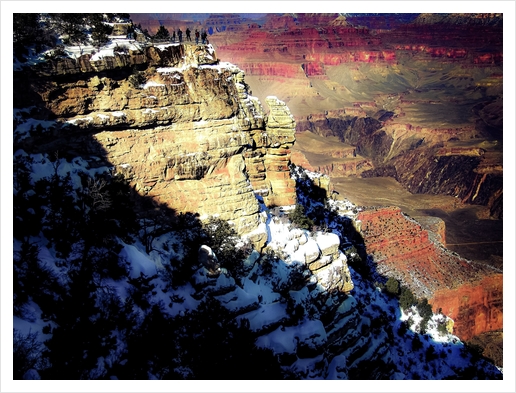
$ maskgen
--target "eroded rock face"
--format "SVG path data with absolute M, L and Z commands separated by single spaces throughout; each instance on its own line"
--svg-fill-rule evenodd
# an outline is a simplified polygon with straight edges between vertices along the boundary
M 335 176 L 358 176 L 366 170 L 366 176 L 393 176 L 412 193 L 427 193 L 458 196 L 463 202 L 488 206 L 491 212 L 491 218 L 503 217 L 501 175 L 502 159 L 490 160 L 493 168 L 468 166 L 468 173 L 460 163 L 471 158 L 470 144 L 474 139 L 480 144 L 484 138 L 503 138 L 503 114 L 501 108 L 503 79 L 502 14 L 413 14 L 376 17 L 372 16 L 325 14 L 266 15 L 263 23 L 240 24 L 238 35 L 217 30 L 212 37 L 219 54 L 242 67 L 252 78 L 254 90 L 267 95 L 269 86 L 288 86 L 284 96 L 295 117 L 298 132 L 309 131 L 324 136 L 339 136 L 342 142 L 356 146 L 357 159 L 346 163 L 339 162 L 317 163 L 317 158 L 307 158 L 313 168 Z M 437 165 L 424 149 L 438 146 L 446 150 L 466 148 L 452 157 L 439 158 Z M 423 165 L 425 173 L 411 174 L 415 165 Z M 473 91 L 484 91 L 489 98 L 480 98 Z M 430 182 L 425 177 L 429 172 L 433 178 Z M 475 116 L 461 116 L 472 111 Z
M 473 263 L 444 248 L 442 244 L 416 221 L 403 215 L 400 209 L 396 207 L 372 208 L 361 211 L 357 216 L 368 254 L 373 254 L 377 270 L 380 274 L 396 278 L 409 287 L 420 298 L 427 298 L 435 312 L 439 309 L 455 321 L 454 333 L 462 339 L 466 340 L 481 333 L 502 328 L 503 314 L 502 298 L 503 290 L 503 275 L 492 270 Z
M 482 205 L 489 208 L 492 218 L 503 218 L 503 171 L 501 153 L 493 152 L 487 152 L 480 148 L 469 149 L 451 148 L 430 148 L 428 149 L 418 149 L 399 156 L 392 160 L 392 165 L 395 169 L 395 178 L 409 190 L 414 193 L 442 194 L 455 196 L 465 203 Z
M 260 146 L 260 155 L 253 157 L 247 161 L 259 165 L 250 165 L 250 173 L 254 172 L 255 175 L 251 182 L 255 190 L 261 190 L 260 193 L 268 206 L 276 205 L 278 206 L 295 204 L 295 180 L 290 178 L 289 167 L 291 152 L 291 148 L 295 141 L 295 122 L 286 105 L 275 97 L 267 97 L 267 103 L 270 109 L 270 113 L 268 117 L 265 132 L 259 136 L 260 140 L 255 141 L 257 146 Z M 261 176 L 259 170 L 256 172 L 253 171 L 260 168 L 266 169 Z
M 258 245 L 264 245 L 266 233 L 257 234 L 259 205 L 255 193 L 263 195 L 266 204 L 286 205 L 295 204 L 295 185 L 289 174 L 290 149 L 295 140 L 295 122 L 286 105 L 275 97 L 266 99 L 271 112 L 267 115 L 258 100 L 251 96 L 242 71 L 232 64 L 219 62 L 211 46 L 189 45 L 172 45 L 163 47 L 148 47 L 140 53 L 134 53 L 93 61 L 89 54 L 76 61 L 67 59 L 40 66 L 37 70 L 39 78 L 31 83 L 39 102 L 62 126 L 58 132 L 59 136 L 74 139 L 75 147 L 85 153 L 102 157 L 114 167 L 114 172 L 123 174 L 138 193 L 151 198 L 156 204 L 165 206 L 179 212 L 198 212 L 201 217 L 215 215 L 234 222 L 239 233 L 243 234 L 255 231 L 252 240 Z M 131 68 L 126 68 L 133 64 L 141 64 L 148 68 L 139 72 L 138 84 L 131 78 Z M 52 142 L 56 150 L 60 143 L 58 139 Z
M 435 292 L 433 299 L 433 304 L 437 304 L 442 308 L 442 312 L 455 320 L 454 331 L 462 339 L 467 340 L 482 333 L 494 331 L 503 328 L 503 279 L 502 274 L 493 274 L 485 276 L 479 280 L 473 283 L 463 285 L 455 289 L 451 290 L 442 289 Z

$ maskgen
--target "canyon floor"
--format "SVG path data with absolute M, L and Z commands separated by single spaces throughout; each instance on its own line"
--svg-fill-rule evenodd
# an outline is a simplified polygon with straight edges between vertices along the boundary
M 499 268 L 503 268 L 503 221 L 479 218 L 485 208 L 481 206 L 469 206 L 461 205 L 454 197 L 437 195 L 412 194 L 406 190 L 394 179 L 382 177 L 376 178 L 364 178 L 341 177 L 332 179 L 337 192 L 355 204 L 366 206 L 399 206 L 403 212 L 416 219 L 422 216 L 440 217 L 446 223 L 446 247 L 468 259 L 480 261 Z
M 311 167 L 329 172 L 333 184 L 340 197 L 345 198 L 357 205 L 364 206 L 399 206 L 404 213 L 414 218 L 429 216 L 441 218 L 445 222 L 446 228 L 446 247 L 468 259 L 481 262 L 503 270 L 503 220 L 488 219 L 489 214 L 486 206 L 463 204 L 459 199 L 452 196 L 424 194 L 412 194 L 393 178 L 386 177 L 363 178 L 346 175 L 339 176 L 339 166 L 360 168 L 361 163 L 367 162 L 367 158 L 358 155 L 346 154 L 342 157 L 338 157 L 338 153 L 354 148 L 351 146 L 340 142 L 337 137 L 324 137 L 308 132 L 303 132 L 296 135 L 296 143 L 293 150 L 301 152 L 306 158 Z M 486 147 L 485 141 L 476 143 Z

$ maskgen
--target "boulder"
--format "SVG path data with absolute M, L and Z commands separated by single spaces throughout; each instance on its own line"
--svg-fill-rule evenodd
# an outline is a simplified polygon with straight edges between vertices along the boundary
M 202 245 L 198 251 L 198 260 L 199 264 L 203 266 L 208 270 L 210 274 L 214 275 L 214 276 L 219 274 L 221 270 L 219 265 L 218 260 L 215 254 L 210 247 L 206 246 L 207 245 Z

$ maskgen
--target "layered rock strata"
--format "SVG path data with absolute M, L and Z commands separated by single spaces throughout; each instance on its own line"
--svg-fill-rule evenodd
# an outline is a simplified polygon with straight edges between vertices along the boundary
M 426 230 L 416 221 L 407 217 L 396 207 L 365 209 L 357 214 L 358 228 L 363 237 L 367 252 L 373 255 L 377 272 L 383 275 L 395 278 L 409 287 L 420 298 L 427 298 L 436 313 L 439 309 L 455 321 L 454 330 L 456 335 L 465 340 L 484 332 L 503 328 L 503 277 L 502 273 L 473 263 L 448 250 L 438 241 L 438 237 Z
M 281 364 L 299 372 L 301 377 L 328 377 L 328 364 L 334 361 L 349 370 L 359 367 L 360 360 L 373 346 L 376 350 L 368 356 L 368 361 L 383 358 L 390 350 L 384 339 L 373 339 L 370 330 L 371 320 L 361 317 L 357 301 L 350 293 L 354 288 L 346 256 L 339 250 L 340 240 L 336 234 L 317 232 L 311 235 L 308 231 L 295 228 L 287 229 L 280 223 L 280 217 L 272 217 L 270 225 L 271 241 L 268 246 L 278 255 L 284 254 L 287 258 L 275 260 L 271 267 L 272 275 L 258 274 L 260 256 L 255 251 L 244 264 L 252 272 L 238 284 L 223 272 L 216 276 L 210 274 L 209 268 L 201 267 L 194 275 L 195 298 L 211 293 L 241 323 L 245 323 L 256 336 L 256 346 L 273 350 Z M 325 316 L 324 320 L 304 318 L 296 323 L 288 309 L 296 306 L 316 309 Z M 301 368 L 306 361 L 322 367 L 310 366 L 310 370 Z M 301 280 L 298 272 L 302 272 Z M 348 356 L 335 356 L 344 354 Z
M 74 147 L 85 153 L 102 157 L 112 165 L 114 172 L 123 174 L 138 193 L 152 198 L 156 205 L 163 205 L 178 212 L 196 212 L 203 216 L 215 215 L 234 222 L 240 235 L 254 231 L 260 223 L 258 216 L 259 206 L 255 193 L 263 194 L 266 204 L 295 204 L 295 188 L 289 174 L 290 149 L 295 140 L 295 123 L 286 105 L 274 97 L 266 99 L 271 112 L 267 115 L 258 100 L 251 96 L 242 71 L 232 64 L 219 62 L 211 45 L 166 45 L 159 47 L 148 47 L 126 54 L 118 53 L 101 59 L 88 54 L 76 59 L 59 59 L 39 65 L 35 70 L 37 77 L 26 81 L 35 95 L 23 97 L 20 102 L 32 101 L 47 111 L 47 116 L 55 118 L 60 129 L 56 133 L 62 139 L 46 140 L 39 148 L 70 149 L 71 145 L 59 146 L 73 140 Z M 254 242 L 263 245 L 267 235 L 255 233 Z M 131 73 L 129 67 L 135 65 L 140 67 Z M 20 81 L 26 74 L 21 72 Z
M 267 103 L 270 109 L 265 132 L 256 135 L 255 140 L 257 148 L 245 154 L 251 184 L 257 193 L 261 195 L 268 206 L 291 205 L 295 203 L 295 180 L 290 178 L 289 167 L 292 147 L 295 141 L 295 122 L 286 105 L 274 97 L 267 97 Z
M 474 155 L 476 147 L 466 146 L 474 140 L 479 146 L 484 140 L 503 139 L 503 114 L 500 106 L 503 86 L 502 14 L 412 14 L 388 17 L 328 14 L 285 14 L 281 15 L 267 15 L 263 23 L 242 25 L 237 38 L 225 32 L 214 32 L 212 39 L 221 54 L 240 66 L 251 76 L 254 90 L 263 95 L 289 84 L 283 95 L 295 117 L 298 132 L 310 131 L 324 136 L 338 135 L 344 143 L 356 146 L 356 153 L 366 159 L 345 162 L 329 157 L 324 161 L 304 150 L 305 156 L 313 168 L 335 176 L 360 176 L 362 172 L 369 171 L 365 176 L 393 176 L 411 192 L 451 195 L 458 196 L 463 202 L 488 206 L 493 219 L 502 217 L 501 158 L 490 168 L 481 164 L 480 168 L 462 163 Z M 413 165 L 425 167 L 422 172 L 411 176 Z M 452 146 L 453 152 L 447 150 L 455 141 L 464 142 L 465 148 Z M 433 150 L 444 146 L 445 150 L 436 154 Z M 428 182 L 424 176 L 430 173 L 434 179 Z M 455 156 L 446 161 L 442 154 Z M 450 179 L 458 179 L 452 186 Z

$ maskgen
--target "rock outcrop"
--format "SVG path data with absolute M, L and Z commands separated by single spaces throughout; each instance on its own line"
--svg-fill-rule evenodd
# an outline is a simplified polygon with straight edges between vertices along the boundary
M 503 324 L 503 277 L 502 273 L 470 262 L 443 247 L 436 236 L 425 229 L 416 221 L 407 217 L 396 207 L 365 209 L 357 214 L 359 230 L 363 237 L 367 252 L 373 255 L 377 272 L 383 275 L 395 278 L 409 287 L 420 298 L 427 298 L 436 313 L 438 309 L 455 321 L 454 333 L 462 339 L 466 340 L 481 333 L 502 328 Z
M 499 149 L 486 150 L 491 166 L 461 165 L 483 141 L 503 138 L 503 114 L 500 106 L 503 81 L 502 14 L 412 14 L 391 16 L 320 14 L 267 15 L 264 22 L 239 26 L 238 39 L 226 31 L 215 31 L 211 38 L 221 55 L 238 65 L 252 78 L 253 88 L 261 94 L 268 94 L 269 89 L 279 89 L 289 81 L 284 97 L 295 117 L 298 132 L 308 131 L 324 136 L 338 136 L 343 143 L 355 146 L 357 154 L 366 159 L 343 162 L 333 157 L 324 162 L 318 157 L 305 155 L 313 168 L 334 176 L 369 176 L 393 176 L 412 193 L 428 193 L 458 196 L 463 202 L 488 206 L 493 218 L 502 218 L 501 157 L 493 159 Z M 443 147 L 447 149 L 458 149 L 453 158 L 442 160 L 440 152 L 434 165 L 431 150 Z M 412 175 L 412 167 L 424 167 L 421 173 Z M 425 176 L 432 173 L 432 181 L 427 181 Z M 452 186 L 449 179 L 458 179 Z M 485 92 L 479 95 L 472 91 Z
M 16 79 L 27 78 L 26 83 L 36 95 L 20 99 L 24 104 L 28 100 L 45 109 L 48 117 L 54 118 L 59 127 L 55 133 L 60 139 L 39 141 L 32 149 L 50 148 L 57 150 L 77 149 L 86 154 L 101 157 L 113 167 L 114 172 L 123 174 L 138 193 L 152 198 L 156 205 L 164 205 L 178 212 L 198 212 L 202 217 L 214 215 L 233 222 L 240 234 L 252 233 L 255 244 L 263 246 L 267 234 L 255 232 L 260 222 L 258 217 L 259 205 L 255 194 L 263 195 L 266 205 L 287 205 L 296 203 L 294 183 L 289 174 L 290 150 L 295 140 L 295 122 L 286 105 L 275 97 L 266 99 L 271 112 L 266 114 L 259 101 L 250 94 L 242 71 L 232 64 L 219 62 L 211 45 L 180 45 L 176 44 L 144 48 L 137 52 L 119 53 L 99 59 L 89 54 L 76 59 L 59 59 L 39 65 L 29 73 L 20 72 Z M 28 139 L 22 142 L 26 148 L 35 140 Z M 131 73 L 131 66 L 140 68 Z M 29 76 L 36 72 L 36 79 Z
M 270 109 L 265 131 L 254 140 L 258 148 L 246 154 L 246 159 L 249 169 L 249 178 L 256 193 L 262 196 L 268 206 L 277 205 L 291 205 L 295 203 L 295 181 L 290 178 L 289 169 L 291 150 L 295 140 L 295 123 L 293 118 L 285 104 L 274 97 L 267 97 L 267 103 Z

